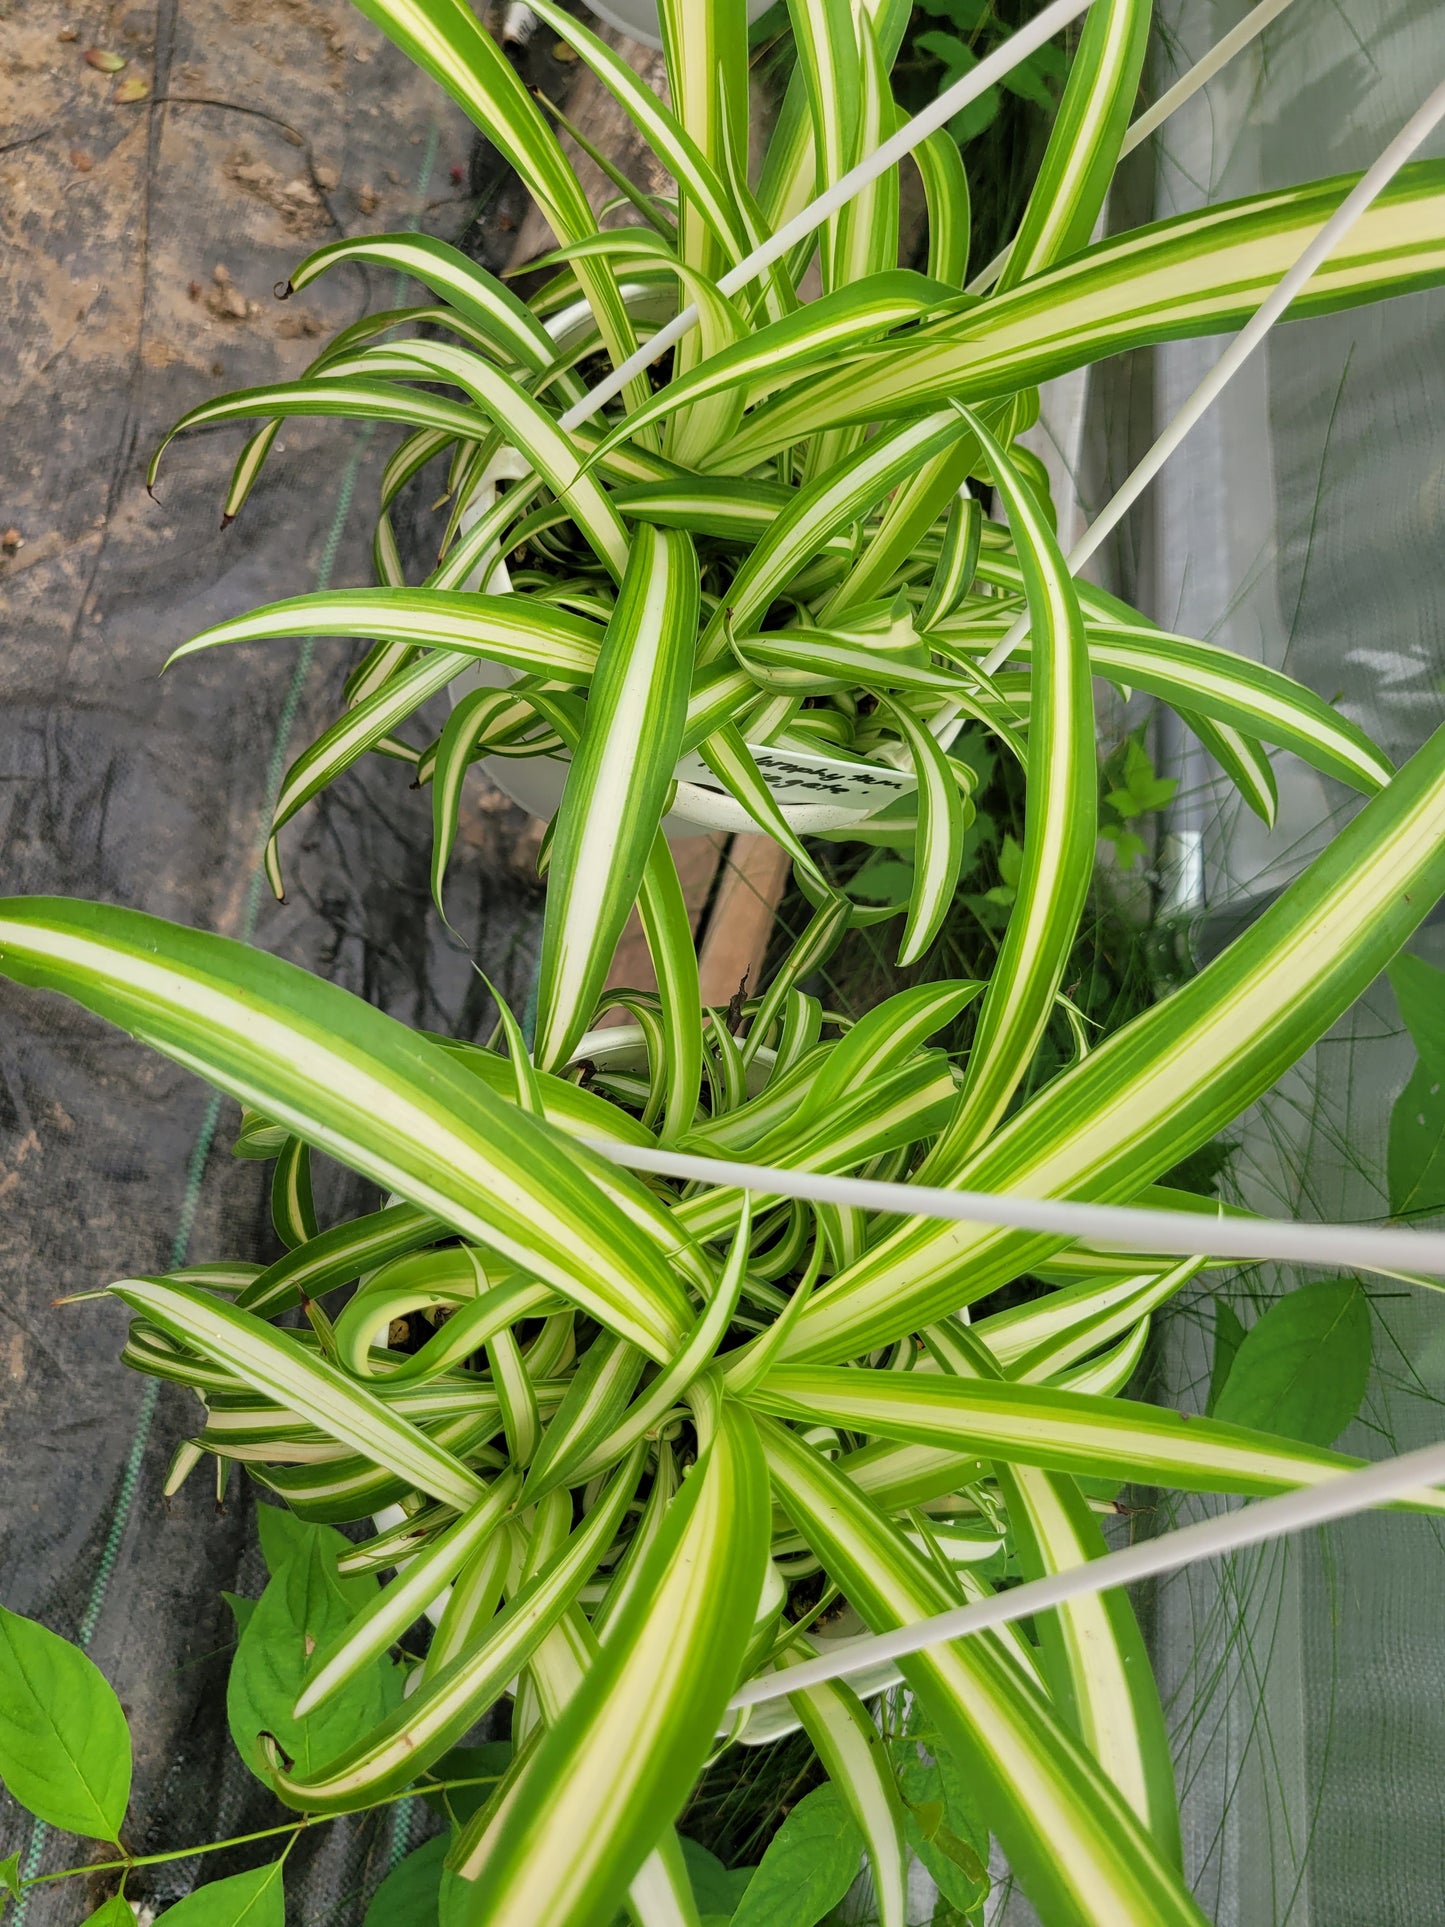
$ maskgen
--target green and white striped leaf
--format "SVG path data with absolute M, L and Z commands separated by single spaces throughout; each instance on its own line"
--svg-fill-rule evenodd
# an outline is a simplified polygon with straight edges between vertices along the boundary
M 978 1793 L 983 1812 L 1046 1927 L 1203 1927 L 1203 1917 L 1132 1811 L 990 1632 L 907 1656 L 898 1667 Z M 846 1479 L 800 1439 L 779 1425 L 759 1426 L 775 1491 L 789 1516 L 821 1559 L 825 1569 L 873 1631 L 888 1630 L 963 1603 L 932 1563 Z
M 665 1514 L 658 1535 L 645 1550 L 631 1599 L 611 1622 L 596 1661 L 525 1767 L 505 1808 L 505 1825 L 483 1840 L 463 1871 L 477 1880 L 468 1917 L 479 1927 L 581 1927 L 608 1920 L 665 1824 L 677 1813 L 708 1754 L 745 1650 L 762 1586 L 768 1535 L 768 1482 L 752 1421 L 739 1407 L 723 1403 L 708 1445 Z
M 592 1156 L 494 1096 L 432 1044 L 358 998 L 262 951 L 135 912 L 38 897 L 0 902 L 0 971 L 21 981 L 64 992 L 276 1120 L 297 1136 L 517 1263 L 659 1359 L 670 1357 L 692 1320 L 661 1250 L 591 1179 Z M 628 1183 L 638 1209 L 657 1212 L 644 1188 Z M 611 1170 L 606 1183 L 614 1191 L 622 1174 Z
M 1152 9 L 1151 0 L 1097 0 L 1089 10 L 1040 170 L 998 282 L 997 296 L 1086 246 L 1106 198 L 1135 101 L 1148 40 Z
M 1093 246 L 1002 296 L 935 323 L 913 345 L 888 341 L 857 353 L 838 371 L 808 380 L 745 420 L 731 448 L 730 464 L 738 473 L 819 428 L 886 418 L 950 395 L 966 404 L 1016 391 L 1129 348 L 1241 328 L 1359 178 L 1347 176 L 1212 207 L 1145 227 Z M 1311 279 L 1287 313 L 1294 318 L 1329 312 L 1438 284 L 1445 276 L 1445 161 L 1423 161 L 1405 166 Z
M 778 1364 L 750 1394 L 748 1404 L 779 1417 L 832 1423 L 860 1433 L 948 1449 L 1080 1476 L 1095 1476 L 1195 1490 L 1264 1494 L 1320 1483 L 1363 1462 L 1261 1432 L 1122 1399 L 1104 1398 L 1005 1381 L 991 1382 L 923 1372 L 886 1372 Z M 1419 1496 L 1420 1509 L 1445 1512 L 1445 1493 Z
M 580 742 L 570 765 L 552 846 L 538 988 L 536 1060 L 546 1070 L 564 1061 L 586 1028 L 643 876 L 666 804 L 682 740 L 698 615 L 698 564 L 689 536 L 640 523 L 634 531 L 630 563 L 598 655 Z
M 635 1492 L 644 1455 L 640 1449 L 617 1473 L 586 1517 L 513 1596 L 478 1641 L 463 1648 L 449 1663 L 423 1677 L 420 1687 L 366 1737 L 310 1776 L 295 1775 L 273 1756 L 270 1774 L 277 1793 L 288 1805 L 310 1813 L 340 1813 L 366 1807 L 401 1791 L 457 1741 L 525 1666 L 573 1602 L 611 1544 Z
M 983 1139 L 999 1120 L 1026 1073 L 1054 1006 L 1087 896 L 1096 839 L 1097 779 L 1092 683 L 1082 615 L 1066 561 L 1031 489 L 981 421 L 965 412 L 1007 508 L 1023 570 L 1032 632 L 1038 639 L 1031 659 L 1033 695 L 1028 736 L 1025 832 L 1017 897 L 980 1012 L 958 1110 L 925 1162 L 924 1173 L 954 1169 L 966 1150 Z
M 324 1359 L 306 1354 L 288 1334 L 198 1288 L 136 1277 L 110 1287 L 114 1294 L 152 1323 L 234 1372 L 236 1376 L 375 1463 L 402 1475 L 421 1490 L 458 1508 L 470 1508 L 483 1494 L 482 1482 L 453 1456 Z

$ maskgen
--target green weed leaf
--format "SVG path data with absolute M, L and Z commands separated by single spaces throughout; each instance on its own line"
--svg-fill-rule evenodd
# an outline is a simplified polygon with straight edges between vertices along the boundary
M 1400 954 L 1390 967 L 1388 974 L 1399 1005 L 1401 1016 L 1417 1049 L 1422 1064 L 1430 1068 L 1437 1080 L 1445 1080 L 1445 971 L 1409 954 Z
M 731 1920 L 735 1909 L 740 1905 L 757 1869 L 752 1867 L 728 1869 L 717 1856 L 699 1843 L 680 1835 L 679 1844 L 697 1905 L 704 1922 L 713 1917 Z
M 1397 1218 L 1419 1218 L 1445 1211 L 1445 1073 L 1432 1068 L 1421 1058 L 1393 1109 L 1389 1129 L 1387 1160 L 1388 1185 L 1391 1215 Z
M 1213 1415 L 1223 1421 L 1250 1426 L 1319 1446 L 1329 1446 L 1359 1410 L 1370 1370 L 1371 1332 L 1367 1300 L 1357 1281 L 1346 1279 L 1307 1285 L 1294 1290 L 1270 1308 L 1245 1335 L 1215 1404 Z
M 7 1896 L 19 1900 L 22 1896 L 19 1873 L 20 1853 L 16 1851 L 0 1862 L 0 1912 L 3 1912 L 4 1901 Z
M 444 1791 L 421 1789 L 423 1797 L 433 1810 L 456 1825 L 461 1825 L 491 1797 L 497 1782 L 507 1770 L 512 1757 L 512 1746 L 508 1740 L 453 1748 L 436 1761 L 429 1771 L 429 1777 L 439 1782 L 475 1780 L 479 1784 L 451 1787 Z
M 733 1917 L 733 1927 L 814 1927 L 844 1895 L 858 1873 L 864 1849 L 862 1837 L 839 1793 L 829 1784 L 811 1791 L 794 1807 L 770 1843 Z
M 281 1861 L 275 1862 L 240 1874 L 206 1884 L 167 1910 L 161 1918 L 170 1927 L 284 1927 L 284 1903 Z
M 78 1648 L 36 1622 L 0 1607 L 0 1774 L 14 1800 L 48 1824 L 88 1838 L 115 1841 L 124 1818 L 131 1782 L 131 1745 L 125 1716 L 115 1693 L 93 1662 Z
M 443 1866 L 451 1835 L 442 1833 L 409 1854 L 390 1872 L 377 1889 L 366 1912 L 363 1927 L 437 1927 Z
M 1215 1416 L 1219 1398 L 1245 1337 L 1245 1330 L 1237 1315 L 1229 1304 L 1221 1300 L 1216 1306 L 1213 1355 L 1210 1384 L 1206 1407 L 1206 1415 Z
M 336 1755 L 377 1724 L 401 1699 L 402 1673 L 386 1659 L 366 1668 L 303 1720 L 294 1719 L 293 1708 L 307 1675 L 313 1654 L 342 1632 L 375 1589 L 375 1580 L 363 1574 L 340 1579 L 335 1572 L 336 1547 L 347 1543 L 330 1527 L 303 1524 L 298 1542 L 267 1587 L 244 1627 L 228 1682 L 227 1709 L 233 1739 L 248 1767 L 269 1785 L 258 1737 L 268 1732 L 304 1774 Z
M 136 1915 L 129 1903 L 118 1894 L 106 1900 L 97 1911 L 88 1917 L 87 1927 L 135 1927 Z

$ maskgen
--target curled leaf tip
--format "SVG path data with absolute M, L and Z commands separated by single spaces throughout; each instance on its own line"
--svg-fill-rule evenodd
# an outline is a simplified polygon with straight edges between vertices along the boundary
M 291 282 L 288 278 L 284 280 L 279 280 L 273 284 L 273 296 L 279 303 L 289 300 L 295 291 Z

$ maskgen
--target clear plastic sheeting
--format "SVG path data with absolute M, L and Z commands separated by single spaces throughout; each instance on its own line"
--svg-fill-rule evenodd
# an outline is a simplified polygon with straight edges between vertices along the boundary
M 1433 1525 L 1377 1514 L 1162 1582 L 1153 1605 L 1154 1639 L 1179 1762 L 1188 1869 L 1204 1910 L 1223 1927 L 1402 1927 L 1440 1918 L 1445 1874 L 1445 1550 Z M 1287 670 L 1346 711 L 1398 761 L 1417 748 L 1445 711 L 1445 301 L 1433 293 L 1276 330 L 1157 482 L 1135 541 L 1157 619 Z M 1159 214 L 1367 165 L 1445 72 L 1445 12 L 1425 0 L 1384 1 L 1359 10 L 1296 4 L 1157 138 Z M 1231 1185 L 1242 1203 L 1273 1213 L 1379 1221 L 1388 1214 L 1384 1157 L 1389 1114 L 1415 1058 L 1383 981 L 1264 1105 L 1235 1127 Z M 1170 824 L 1163 911 L 1192 923 L 1197 955 L 1210 956 L 1320 849 L 1356 802 L 1295 759 L 1278 757 L 1279 822 L 1271 832 L 1237 802 L 1192 739 L 1179 730 L 1161 760 L 1184 778 Z M 1375 1366 L 1362 1417 L 1339 1444 L 1375 1458 L 1445 1437 L 1445 1306 L 1435 1292 L 1370 1283 Z M 1245 1316 L 1301 1279 L 1264 1266 L 1199 1297 L 1172 1317 L 1159 1343 L 1156 1397 L 1200 1410 L 1208 1382 L 1216 1290 Z M 1169 345 L 1153 358 L 1153 417 L 1162 425 L 1218 355 L 1219 342 Z M 1246 4 L 1175 3 L 1161 11 L 1179 69 L 1243 16 Z M 1445 965 L 1445 930 L 1435 921 L 1417 939 L 1418 954 Z

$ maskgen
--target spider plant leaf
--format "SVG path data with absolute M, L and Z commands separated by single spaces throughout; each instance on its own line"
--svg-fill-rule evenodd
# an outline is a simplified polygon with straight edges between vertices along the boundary
M 509 1469 L 493 1481 L 479 1500 L 403 1566 L 392 1580 L 382 1586 L 331 1642 L 314 1655 L 292 1716 L 299 1720 L 330 1697 L 348 1681 L 384 1654 L 418 1619 L 468 1561 L 480 1553 L 513 1508 L 522 1482 L 521 1472 Z
M 661 1247 L 592 1181 L 593 1157 L 488 1092 L 435 1045 L 343 990 L 259 950 L 131 911 L 57 899 L 31 898 L 0 903 L 0 969 L 23 982 L 64 991 L 370 1179 L 442 1218 L 452 1229 L 499 1252 L 659 1358 L 671 1357 L 692 1320 Z M 665 1223 L 642 1185 L 626 1185 L 638 1207 Z
M 699 644 L 699 661 L 706 662 L 726 649 L 727 627 L 741 634 L 763 616 L 774 597 L 831 536 L 864 513 L 916 470 L 971 431 L 957 410 L 949 407 L 880 434 L 862 450 L 847 456 L 800 491 L 770 525 L 738 569 L 717 613 L 711 618 Z
M 924 1165 L 929 1170 L 947 1169 L 995 1126 L 1028 1068 L 1054 1006 L 1087 896 L 1096 839 L 1097 788 L 1091 672 L 1083 619 L 1066 561 L 1031 489 L 981 420 L 964 412 L 1007 507 L 1024 574 L 1034 646 L 1023 853 L 1015 903 L 980 1013 L 958 1110 Z
M 1088 13 L 1039 173 L 997 285 L 997 296 L 1086 246 L 1105 201 L 1136 98 L 1151 24 L 1152 0 L 1097 0 Z
M 745 1200 L 729 1256 L 711 1299 L 674 1361 L 657 1374 L 607 1434 L 587 1441 L 588 1449 L 566 1468 L 567 1484 L 582 1484 L 606 1470 L 655 1427 L 670 1409 L 683 1399 L 693 1382 L 710 1364 L 732 1322 L 745 1280 L 752 1221 L 751 1200 Z
M 899 1064 L 930 1037 L 953 1020 L 986 988 L 981 981 L 944 979 L 896 992 L 863 1016 L 829 1052 L 822 1069 L 793 1118 L 792 1128 L 833 1115 L 839 1105 Z
M 445 874 L 457 833 L 463 782 L 480 746 L 511 732 L 521 721 L 536 715 L 523 700 L 506 689 L 478 689 L 467 692 L 453 707 L 439 739 L 430 774 L 433 812 L 431 870 L 431 895 L 439 913 L 446 922 L 443 895 Z
M 534 10 L 562 40 L 569 44 L 620 104 L 649 147 L 676 180 L 722 250 L 729 265 L 747 252 L 748 240 L 727 187 L 699 145 L 677 117 L 609 45 L 552 0 L 540 0 Z
M 604 1332 L 590 1345 L 570 1379 L 565 1395 L 548 1427 L 530 1467 L 526 1487 L 526 1503 L 533 1503 L 567 1481 L 569 1468 L 579 1462 L 595 1440 L 609 1434 L 622 1417 L 634 1393 L 646 1361 L 637 1349 Z
M 287 1253 L 246 1283 L 236 1300 L 239 1307 L 272 1316 L 306 1298 L 319 1297 L 393 1258 L 431 1243 L 445 1233 L 441 1220 L 408 1204 L 398 1204 L 333 1227 Z
M 967 279 L 971 233 L 971 209 L 968 181 L 958 144 L 946 128 L 940 128 L 912 149 L 912 156 L 922 181 L 927 211 L 928 249 L 926 272 L 930 279 L 961 291 Z
M 717 175 L 726 176 L 729 153 L 746 156 L 748 149 L 749 121 L 748 35 L 745 10 L 731 1 L 699 7 L 686 0 L 659 0 L 657 11 L 666 60 L 669 91 L 676 115 Z M 678 177 L 680 257 L 694 270 L 715 276 L 727 259 L 684 177 Z M 687 367 L 696 353 L 695 340 L 680 342 L 676 367 Z
M 872 1877 L 873 1899 L 880 1927 L 905 1927 L 908 1864 L 903 1803 L 885 1742 L 875 1720 L 852 1689 L 843 1682 L 828 1682 L 790 1696 L 789 1704 L 797 1714 L 833 1786 L 841 1794 L 864 1842 Z
M 531 192 L 554 234 L 563 244 L 593 232 L 597 224 L 576 175 L 541 112 L 501 50 L 463 0 L 357 0 L 361 10 L 417 65 L 433 76 L 513 166 Z M 582 263 L 577 270 L 615 365 L 637 346 L 631 322 L 607 260 Z M 634 404 L 646 394 L 646 380 L 630 383 L 629 398 Z
M 1121 686 L 1143 690 L 1171 704 L 1194 728 L 1194 717 L 1291 750 L 1314 767 L 1369 795 L 1389 780 L 1393 766 L 1362 729 L 1293 678 L 1217 645 L 1137 624 L 1101 626 L 1086 618 L 1090 662 L 1094 673 Z M 928 639 L 944 653 L 952 654 L 955 641 L 965 633 L 982 648 L 1003 634 L 1007 624 L 987 623 L 980 631 L 961 623 L 944 622 Z M 1035 646 L 1031 635 L 1016 645 L 1019 657 L 1029 658 Z
M 895 165 L 854 194 L 838 213 L 832 257 L 835 283 L 846 286 L 867 276 L 897 268 L 899 232 L 899 174 Z M 886 64 L 867 8 L 858 8 L 849 26 L 850 6 L 836 8 L 844 31 L 854 40 L 858 110 L 852 134 L 853 163 L 871 155 L 894 131 L 900 117 L 894 103 Z
M 952 292 L 911 270 L 891 269 L 839 289 L 762 328 L 671 381 L 599 442 L 592 459 L 599 461 L 639 429 L 713 395 L 737 390 L 753 400 L 846 350 L 873 339 L 901 323 L 913 321 Z M 689 487 L 700 478 L 686 478 Z
M 1233 783 L 1245 803 L 1270 829 L 1274 827 L 1278 809 L 1278 788 L 1269 756 L 1262 743 L 1227 723 L 1217 723 L 1194 711 L 1181 709 L 1176 712 Z M 1378 785 L 1362 783 L 1357 780 L 1355 786 L 1371 790 Z
M 814 192 L 833 185 L 856 161 L 862 106 L 858 37 L 849 0 L 787 0 L 795 53 L 806 90 L 813 137 Z M 819 242 L 825 292 L 845 281 L 837 256 L 842 210 L 824 224 Z
M 462 387 L 487 417 L 525 457 L 570 510 L 579 528 L 613 577 L 620 580 L 627 561 L 627 533 L 598 480 L 584 468 L 577 449 L 550 414 L 521 384 L 501 369 L 468 350 L 445 342 L 409 340 L 380 351 L 364 351 L 368 359 L 380 353 L 417 366 L 419 378 L 447 381 Z
M 482 1482 L 467 1467 L 410 1423 L 397 1417 L 379 1398 L 325 1360 L 307 1353 L 286 1333 L 196 1287 L 134 1277 L 110 1288 L 118 1298 L 163 1330 L 234 1372 L 239 1378 L 378 1465 L 411 1481 L 418 1489 L 459 1508 L 470 1508 L 483 1494 Z
M 597 657 L 581 739 L 569 768 L 552 847 L 538 986 L 535 1060 L 546 1070 L 564 1061 L 585 1029 L 639 889 L 666 804 L 683 733 L 697 627 L 699 590 L 697 557 L 687 534 L 639 523 L 634 531 L 630 563 Z
M 1318 1483 L 1357 1466 L 1361 1461 L 1262 1432 L 1122 1399 L 1096 1397 L 1010 1381 L 991 1382 L 919 1372 L 861 1372 L 845 1368 L 780 1364 L 749 1395 L 749 1404 L 774 1416 L 834 1424 L 863 1434 L 937 1446 L 1077 1476 L 1096 1476 L 1192 1490 L 1266 1494 Z M 1416 1509 L 1445 1512 L 1445 1493 L 1421 1493 Z
M 926 632 L 945 620 L 968 592 L 973 583 L 981 542 L 983 522 L 982 503 L 961 489 L 951 504 L 940 543 L 938 560 L 924 601 L 915 619 L 919 632 Z
M 539 373 L 550 366 L 556 354 L 555 342 L 538 319 L 509 287 L 453 246 L 433 236 L 404 232 L 346 237 L 315 250 L 290 273 L 289 293 L 298 293 L 322 274 L 342 263 L 389 268 L 429 288 L 522 366 Z
M 843 367 L 803 382 L 745 420 L 730 450 L 730 466 L 738 473 L 821 428 L 877 419 L 951 395 L 966 403 L 1010 393 L 1133 347 L 1241 328 L 1360 177 L 1351 175 L 1215 206 L 1138 229 L 1091 247 L 1000 296 L 937 322 L 912 345 L 887 341 L 859 351 Z M 1404 166 L 1287 310 L 1291 319 L 1326 313 L 1430 286 L 1445 280 L 1445 161 L 1429 160 Z
M 423 1682 L 397 1709 L 355 1745 L 308 1776 L 293 1774 L 274 1756 L 271 1761 L 271 1782 L 285 1803 L 308 1813 L 339 1813 L 367 1807 L 398 1793 L 456 1743 L 487 1707 L 496 1701 L 560 1620 L 611 1545 L 636 1490 L 645 1455 L 640 1447 L 615 1475 L 581 1523 L 516 1592 L 479 1638 Z
M 690 915 L 673 856 L 662 829 L 658 830 L 644 870 L 638 896 L 639 914 L 657 980 L 664 1040 L 665 1070 L 660 1084 L 662 1125 L 658 1141 L 669 1144 L 693 1126 L 700 1098 L 704 1050 L 696 1015 L 701 1003 L 697 954 L 694 945 Z
M 988 1822 L 1046 1927 L 1075 1927 L 1079 1921 L 1110 1922 L 1112 1927 L 1203 1927 L 1203 1916 L 1120 1795 L 992 1635 L 983 1634 L 901 1659 L 898 1667 L 951 1754 L 969 1776 Z M 862 1492 L 796 1435 L 765 1421 L 759 1427 L 777 1498 L 833 1579 L 873 1631 L 902 1625 L 960 1604 L 962 1597 Z
M 962 865 L 966 825 L 964 801 L 954 767 L 935 736 L 915 718 L 904 701 L 889 699 L 884 702 L 909 753 L 917 783 L 918 827 L 914 849 L 914 873 L 908 911 L 897 959 L 900 969 L 913 963 L 925 952 L 950 912 Z
M 1153 1669 L 1129 1597 L 1122 1589 L 1078 1598 L 1039 1618 L 1038 1627 L 1044 1667 L 1056 1705 L 1153 1837 L 1162 1856 L 1175 1868 L 1183 1866 L 1179 1811 L 1168 1735 Z M 1104 1555 L 1108 1549 L 1102 1532 L 1075 1479 L 998 1460 L 996 1469 L 1025 1578 L 1041 1577 Z M 1003 1374 L 971 1328 L 951 1319 L 924 1334 L 930 1350 L 946 1373 L 997 1381 Z
M 318 1233 L 312 1194 L 309 1147 L 296 1138 L 288 1137 L 276 1159 L 271 1188 L 271 1211 L 273 1228 L 279 1240 L 291 1250 L 314 1240 Z
M 484 1837 L 461 1871 L 479 1882 L 468 1902 L 474 1927 L 577 1927 L 610 1917 L 707 1757 L 745 1651 L 761 1589 L 768 1537 L 768 1481 L 753 1422 L 738 1406 L 723 1402 L 704 1453 L 667 1509 L 659 1533 L 646 1550 L 633 1597 L 611 1623 L 598 1655 L 519 1777 L 505 1810 L 505 1825 Z
M 153 487 L 164 452 L 176 435 L 192 428 L 257 417 L 336 416 L 360 420 L 407 423 L 416 428 L 434 430 L 451 438 L 475 439 L 481 424 L 475 411 L 449 399 L 380 380 L 328 379 L 268 385 L 215 398 L 187 412 L 174 424 L 153 457 L 147 471 L 147 487 Z
M 753 819 L 759 829 L 785 849 L 797 867 L 825 894 L 829 888 L 815 861 L 782 812 L 738 729 L 726 721 L 698 745 L 699 754 L 722 786 Z

